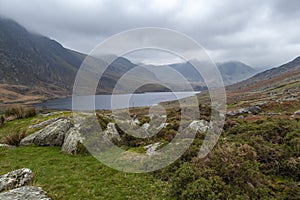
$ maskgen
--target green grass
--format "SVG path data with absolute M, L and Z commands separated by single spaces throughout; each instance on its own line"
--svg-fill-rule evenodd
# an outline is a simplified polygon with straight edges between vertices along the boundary
M 52 147 L 43 147 L 32 146 L 28 147 L 21 147 L 13 149 L 0 148 L 0 175 L 16 169 L 26 167 L 31 169 L 34 173 L 34 180 L 33 185 L 42 187 L 53 199 L 126 199 L 167 199 L 166 193 L 168 186 L 165 182 L 160 181 L 149 174 L 130 174 L 117 171 L 110 168 L 102 164 L 92 156 L 79 155 L 75 156 L 68 155 L 60 152 L 60 148 Z

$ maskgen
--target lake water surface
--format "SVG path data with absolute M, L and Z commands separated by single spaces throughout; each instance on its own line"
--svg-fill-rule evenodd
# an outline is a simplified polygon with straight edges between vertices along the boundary
M 132 107 L 149 106 L 156 105 L 159 103 L 183 98 L 192 96 L 200 92 L 191 91 L 193 92 L 153 92 L 137 94 L 120 94 L 106 95 L 84 96 L 80 96 L 74 97 L 74 105 L 76 105 L 76 110 L 94 110 L 94 108 L 98 110 L 103 109 L 107 110 L 125 108 Z M 72 110 L 72 97 L 67 98 L 50 100 L 34 105 L 40 107 L 45 107 L 49 109 L 53 109 Z

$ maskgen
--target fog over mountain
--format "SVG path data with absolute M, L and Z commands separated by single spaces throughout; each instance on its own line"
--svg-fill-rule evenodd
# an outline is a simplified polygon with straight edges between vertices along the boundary
M 206 49 L 208 53 L 215 62 L 224 62 L 230 60 L 242 61 L 253 67 L 275 66 L 287 62 L 299 54 L 300 46 L 300 25 L 300 14 L 299 10 L 300 1 L 296 0 L 283 1 L 279 0 L 267 0 L 263 1 L 255 0 L 238 1 L 230 0 L 225 1 L 213 0 L 209 1 L 197 0 L 133 1 L 135 0 L 123 1 L 119 0 L 113 1 L 100 0 L 72 1 L 47 0 L 43 1 L 33 0 L 24 1 L 20 0 L 0 0 L 0 11 L 1 15 L 14 19 L 31 31 L 45 35 L 57 41 L 67 48 L 86 53 L 90 52 L 95 46 L 112 35 L 132 28 L 149 27 L 160 27 L 173 29 L 181 32 L 193 38 Z M 165 58 L 157 58 L 159 62 L 172 63 Z

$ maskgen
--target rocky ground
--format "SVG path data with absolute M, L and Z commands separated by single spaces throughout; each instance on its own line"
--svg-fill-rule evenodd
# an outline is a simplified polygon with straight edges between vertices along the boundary
M 84 147 L 86 126 L 86 119 L 96 119 L 103 131 L 104 140 L 111 141 L 121 148 L 151 156 L 158 154 L 160 148 L 172 141 L 178 129 L 180 120 L 184 122 L 184 127 L 188 130 L 197 132 L 196 141 L 200 144 L 211 125 L 209 122 L 211 110 L 208 106 L 200 105 L 201 116 L 195 119 L 191 116 L 187 119 L 180 118 L 180 108 L 171 103 L 165 103 L 166 112 L 156 115 L 150 115 L 147 108 L 135 108 L 130 110 L 131 120 L 125 120 L 113 117 L 112 112 L 99 112 L 95 115 L 86 114 L 82 113 L 74 115 L 70 113 L 61 112 L 57 112 L 39 115 L 39 120 L 22 121 L 27 124 L 21 126 L 26 132 L 25 137 L 21 138 L 17 145 L 7 144 L 0 144 L 0 148 L 14 149 L 28 146 L 32 147 L 41 146 L 59 147 L 62 152 L 73 155 L 84 153 L 88 153 Z M 282 127 L 289 126 L 285 123 L 290 120 L 292 124 L 296 124 L 300 116 L 299 97 L 291 98 L 284 98 L 279 101 L 272 101 L 264 99 L 259 101 L 241 100 L 236 101 L 230 100 L 228 107 L 224 129 L 224 135 L 221 139 L 222 143 L 227 142 L 228 138 L 233 141 L 245 140 L 243 134 L 248 133 L 250 138 L 252 133 L 263 135 L 265 131 L 269 134 L 273 134 L 266 128 L 260 129 L 266 124 L 271 123 L 269 127 L 278 125 L 279 133 L 275 127 L 274 134 L 278 134 L 273 140 L 271 136 L 266 137 L 267 148 L 275 148 L 271 153 L 283 155 L 285 169 L 289 169 L 296 170 L 296 175 L 299 171 L 299 159 L 297 151 L 298 139 L 297 133 L 298 129 L 288 127 L 281 130 Z M 0 176 L 0 199 L 49 199 L 46 193 L 39 187 L 31 186 L 33 178 L 31 170 L 27 169 L 20 169 Z M 136 138 L 126 133 L 137 129 L 141 130 L 145 136 L 152 136 L 154 132 L 156 137 L 149 137 L 152 139 L 145 140 L 141 138 Z M 255 163 L 258 161 L 266 165 L 262 159 L 259 150 L 256 149 L 255 156 Z M 292 155 L 289 150 L 285 150 L 286 145 L 296 145 L 296 149 Z M 286 176 L 288 180 L 290 177 L 284 173 L 277 172 L 276 176 Z M 251 139 L 247 145 L 257 148 Z M 291 133 L 285 133 L 287 136 L 279 135 L 286 130 L 291 130 Z M 274 159 L 272 156 L 268 162 L 273 163 Z M 259 173 L 265 169 L 254 169 Z M 291 182 L 293 187 L 297 187 L 295 182 Z M 6 126 L 2 130 L 10 130 Z M 14 123 L 19 120 L 15 120 L 8 123 Z M 127 127 L 126 132 L 121 128 Z M 235 137 L 235 134 L 240 134 L 240 136 Z M 293 180 L 299 180 L 294 176 Z M 295 135 L 287 137 L 289 134 Z M 275 158 L 280 160 L 280 156 Z M 268 175 L 268 171 L 263 175 Z M 284 123 L 279 120 L 285 120 Z M 221 148 L 230 148 L 226 146 Z M 245 146 L 242 148 L 251 148 Z M 191 153 L 191 149 L 187 152 Z

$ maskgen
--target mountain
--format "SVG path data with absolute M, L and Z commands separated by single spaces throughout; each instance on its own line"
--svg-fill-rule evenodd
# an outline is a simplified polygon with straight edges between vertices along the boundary
M 12 102 L 21 101 L 29 99 L 44 99 L 62 97 L 72 94 L 72 89 L 76 74 L 80 66 L 86 55 L 65 48 L 59 43 L 47 37 L 29 32 L 23 27 L 16 22 L 12 20 L 4 18 L 0 18 L 0 95 L 0 102 Z M 123 74 L 136 66 L 128 60 L 124 58 L 117 58 L 108 68 L 104 73 L 99 83 L 100 87 L 99 86 L 96 93 L 111 93 L 117 81 Z M 142 83 L 143 73 L 136 72 L 138 77 L 132 77 L 131 81 L 134 83 Z M 147 71 L 147 76 L 155 80 L 155 75 Z M 103 65 L 104 61 L 96 59 L 97 64 Z M 155 89 L 160 91 L 159 87 Z
M 235 61 L 229 61 L 231 62 L 217 63 L 217 66 L 220 72 L 223 79 L 225 85 L 230 85 L 239 82 L 248 78 L 254 75 L 257 71 L 251 67 L 241 62 Z
M 256 73 L 257 71 L 251 67 L 241 62 L 236 61 L 232 61 L 230 62 L 218 63 L 216 64 L 218 68 L 223 79 L 225 85 L 229 85 L 246 79 L 250 77 Z M 172 68 L 183 75 L 187 80 L 193 83 L 198 82 L 204 82 L 204 80 L 198 72 L 189 61 L 184 63 L 179 63 L 168 65 Z M 154 74 L 157 76 L 164 76 L 164 79 L 172 81 L 172 77 L 170 77 L 168 73 L 162 73 L 158 71 Z
M 3 75 L 0 79 L 0 83 L 15 84 L 30 86 L 42 85 L 47 86 L 50 84 L 58 87 L 62 89 L 70 89 L 71 84 L 74 79 L 76 72 L 80 65 L 84 57 L 80 54 L 64 48 L 57 42 L 46 37 L 39 35 L 30 33 L 23 27 L 11 20 L 7 19 L 0 19 L 0 26 L 0 71 Z
M 188 81 L 193 82 L 204 82 L 204 80 L 198 72 L 193 66 L 190 62 L 187 62 L 183 63 L 179 63 L 168 65 L 171 67 L 182 74 Z

